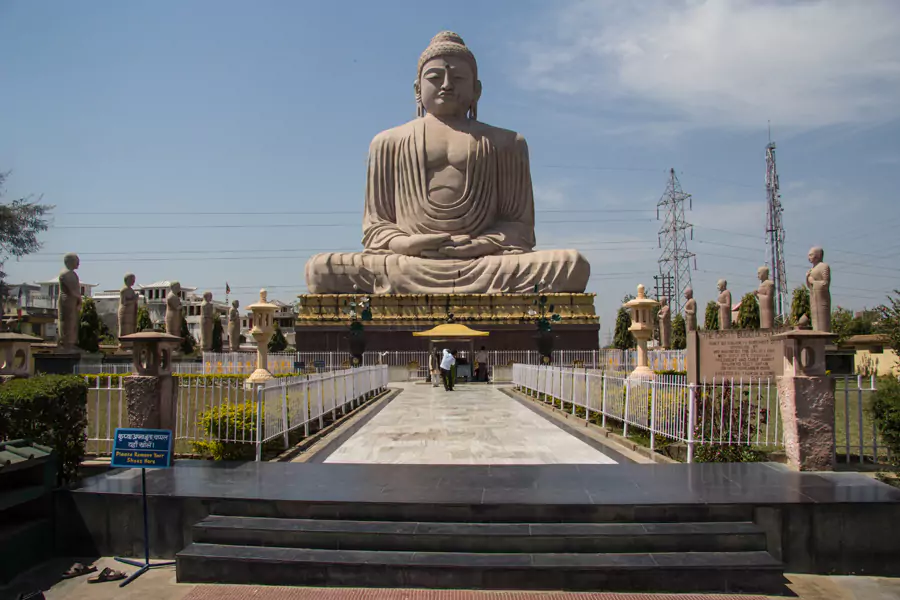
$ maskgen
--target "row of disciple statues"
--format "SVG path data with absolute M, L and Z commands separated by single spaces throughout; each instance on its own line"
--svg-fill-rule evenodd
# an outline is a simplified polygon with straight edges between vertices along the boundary
M 80 281 L 76 271 L 80 266 L 79 256 L 72 253 L 64 256 L 65 267 L 58 277 L 59 289 L 57 302 L 58 318 L 58 349 L 71 351 L 77 347 L 82 296 Z M 117 312 L 117 338 L 137 332 L 139 294 L 133 289 L 137 279 L 133 273 L 127 273 L 124 278 L 124 284 L 119 293 L 119 300 Z M 181 338 L 182 311 L 181 287 L 178 281 L 170 283 L 166 299 L 165 332 Z M 214 322 L 217 317 L 212 301 L 213 295 L 208 291 L 204 293 L 200 308 L 200 346 L 203 351 L 212 351 Z M 240 346 L 240 323 L 239 300 L 233 300 L 228 315 L 228 335 L 229 349 L 234 352 L 238 351 Z
M 813 330 L 831 332 L 831 299 L 830 292 L 831 276 L 829 264 L 823 262 L 824 252 L 821 247 L 814 247 L 809 251 L 808 258 L 813 267 L 807 271 L 805 284 L 810 294 L 810 319 Z M 770 330 L 775 328 L 775 284 L 769 277 L 770 273 L 768 266 L 762 266 L 756 271 L 761 285 L 754 292 L 759 304 L 760 330 Z M 717 282 L 718 296 L 716 302 L 718 306 L 718 322 L 719 330 L 732 329 L 732 298 L 731 291 L 727 289 L 727 281 L 722 279 Z M 660 347 L 671 348 L 672 332 L 671 315 L 667 300 L 664 296 L 660 301 L 660 309 L 658 314 Z M 686 332 L 697 330 L 697 303 L 693 296 L 693 290 L 689 287 L 684 291 L 685 303 L 683 308 Z

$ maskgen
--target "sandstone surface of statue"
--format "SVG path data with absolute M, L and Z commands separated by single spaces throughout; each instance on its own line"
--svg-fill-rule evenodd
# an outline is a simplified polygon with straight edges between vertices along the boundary
M 377 135 L 370 145 L 363 226 L 363 252 L 317 254 L 306 263 L 306 280 L 310 293 L 352 293 L 353 285 L 368 293 L 468 293 L 531 292 L 542 279 L 556 292 L 584 292 L 591 271 L 588 262 L 575 250 L 534 250 L 534 203 L 527 145 L 522 135 L 477 121 L 477 105 L 482 89 L 475 58 L 458 34 L 444 31 L 435 36 L 420 57 L 414 87 L 418 118 Z
M 133 289 L 136 279 L 135 274 L 129 273 L 124 276 L 124 284 L 120 291 L 120 296 L 117 314 L 118 334 L 118 338 L 135 333 L 136 331 L 138 304 L 138 295 Z
M 726 330 L 732 328 L 732 297 L 731 293 L 727 288 L 727 281 L 723 279 L 717 282 L 717 288 L 720 293 L 717 299 L 719 322 L 719 330 Z
M 203 298 L 200 309 L 200 326 L 201 347 L 204 352 L 212 351 L 213 339 L 213 333 L 215 314 L 214 306 L 212 302 L 213 294 L 208 291 L 203 294 Z
M 80 265 L 80 259 L 76 254 L 71 253 L 64 256 L 64 263 L 65 267 L 61 272 L 58 278 L 59 286 L 57 302 L 58 318 L 58 347 L 62 349 L 75 349 L 78 342 L 78 335 L 82 297 L 79 277 L 76 272 Z
M 234 300 L 229 311 L 228 320 L 228 327 L 229 347 L 232 352 L 238 352 L 240 348 L 240 332 L 241 328 L 240 323 L 239 302 L 238 300 Z
M 181 337 L 182 304 L 181 297 L 181 287 L 179 282 L 172 282 L 166 298 L 166 312 L 165 317 L 166 333 L 176 336 Z
M 666 297 L 660 298 L 660 308 L 658 313 L 659 329 L 659 339 L 660 347 L 664 349 L 671 349 L 672 325 L 670 308 Z
M 697 305 L 696 301 L 693 297 L 693 291 L 691 287 L 685 288 L 684 296 L 686 300 L 684 307 L 685 328 L 687 332 L 697 330 Z
M 821 247 L 814 247 L 809 251 L 808 258 L 813 267 L 806 274 L 806 284 L 809 289 L 812 329 L 818 331 L 831 332 L 831 301 L 830 290 L 831 278 L 829 265 L 823 262 L 824 252 Z
M 775 311 L 774 302 L 774 282 L 769 279 L 769 267 L 763 266 L 758 269 L 758 276 L 760 283 L 759 288 L 754 292 L 758 300 L 760 320 L 760 329 L 767 330 L 774 328 L 774 315 Z

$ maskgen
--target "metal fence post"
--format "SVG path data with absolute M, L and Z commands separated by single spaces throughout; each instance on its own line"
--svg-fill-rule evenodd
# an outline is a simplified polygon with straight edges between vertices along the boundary
M 692 464 L 693 460 L 695 440 L 694 434 L 696 423 L 696 411 L 697 389 L 696 384 L 689 384 L 688 426 L 687 439 L 687 462 Z
M 263 417 L 262 386 L 258 384 L 253 384 L 254 388 L 253 393 L 257 403 L 256 411 L 257 413 L 257 422 L 256 455 L 255 461 L 260 462 L 262 459 L 262 444 L 264 428 L 263 421 Z
M 572 410 L 571 414 L 574 416 L 576 413 L 576 403 L 575 384 L 576 380 L 577 370 L 573 368 L 572 375 L 572 384 L 571 389 L 572 393 L 571 396 Z
M 650 420 L 650 449 L 651 453 L 655 452 L 656 417 L 656 407 L 657 385 L 657 380 L 654 378 L 651 382 Z
M 628 426 L 628 412 L 630 395 L 630 391 L 631 383 L 629 379 L 625 379 L 625 397 L 624 401 L 623 424 L 623 437 L 627 438 Z
M 281 383 L 282 413 L 284 434 L 283 432 L 283 445 L 285 450 L 287 450 L 289 446 L 289 436 L 290 424 L 288 418 L 288 412 L 287 399 L 288 395 L 287 386 Z
M 585 369 L 585 424 L 587 425 L 590 421 L 590 378 L 587 369 Z
M 601 374 L 602 380 L 601 403 L 601 426 L 606 429 L 607 403 L 607 377 L 605 373 Z

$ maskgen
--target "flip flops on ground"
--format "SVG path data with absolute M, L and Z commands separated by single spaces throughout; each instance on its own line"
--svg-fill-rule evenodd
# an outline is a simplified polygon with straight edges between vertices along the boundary
M 68 579 L 81 576 L 90 573 L 97 571 L 97 568 L 93 565 L 85 565 L 81 563 L 74 563 L 62 576 L 63 579 Z
M 128 576 L 123 572 L 114 570 L 106 566 L 99 574 L 88 579 L 88 583 L 97 583 L 122 580 Z

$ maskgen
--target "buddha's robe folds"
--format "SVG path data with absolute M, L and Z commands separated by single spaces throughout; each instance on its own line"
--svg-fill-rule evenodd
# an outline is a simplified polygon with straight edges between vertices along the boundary
M 417 119 L 402 126 L 380 133 L 372 142 L 369 153 L 363 239 L 364 251 L 360 253 L 328 253 L 315 255 L 306 263 L 306 281 L 310 293 L 351 293 L 355 284 L 361 290 L 377 293 L 469 293 L 532 292 L 536 284 L 556 292 L 584 292 L 590 273 L 589 263 L 575 250 L 534 250 L 534 204 L 526 142 L 517 133 L 473 122 L 466 169 L 465 191 L 457 201 L 439 204 L 429 197 L 427 185 L 424 119 Z M 399 236 L 438 233 L 469 236 L 490 241 L 497 247 L 493 254 L 473 259 L 433 259 L 394 254 L 389 248 L 391 240 Z

